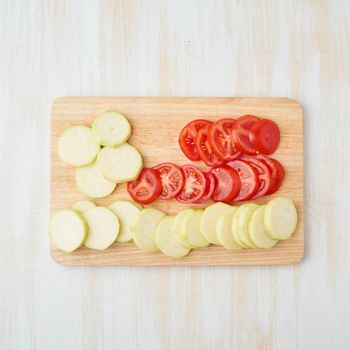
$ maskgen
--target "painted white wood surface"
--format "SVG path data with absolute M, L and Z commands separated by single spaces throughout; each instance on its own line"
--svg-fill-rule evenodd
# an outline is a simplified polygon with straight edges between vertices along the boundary
M 350 2 L 346 0 L 313 1 L 291 0 L 242 1 L 200 0 L 79 1 L 49 0 L 43 1 L 3 0 L 0 4 L 0 343 L 0 349 L 226 349 L 341 350 L 349 349 L 350 299 L 349 171 L 350 85 Z M 49 209 L 49 143 L 50 105 L 55 98 L 63 95 L 222 96 L 285 96 L 297 99 L 305 108 L 306 256 L 301 265 L 277 267 L 143 268 L 75 268 L 56 265 L 50 260 L 47 233 Z

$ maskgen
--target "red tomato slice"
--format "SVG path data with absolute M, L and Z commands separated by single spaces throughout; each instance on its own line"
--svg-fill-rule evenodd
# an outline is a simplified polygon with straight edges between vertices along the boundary
M 185 178 L 185 184 L 182 191 L 176 198 L 179 202 L 186 203 L 194 203 L 202 198 L 206 188 L 207 182 L 206 178 L 203 172 L 194 166 L 190 165 L 184 165 L 182 168 Z
M 244 161 L 240 160 L 235 160 L 226 164 L 231 167 L 237 171 L 240 178 L 241 184 L 241 188 L 239 193 L 234 199 L 234 201 L 242 201 L 250 199 L 254 196 L 258 189 L 259 183 L 258 174 L 254 167 L 248 163 Z
M 172 163 L 163 163 L 153 167 L 159 173 L 161 180 L 162 187 L 162 191 L 158 198 L 162 199 L 171 199 L 177 196 L 182 190 L 185 182 L 185 178 L 182 169 Z
M 212 124 L 209 130 L 209 137 L 208 135 L 209 142 L 214 153 L 222 160 L 227 161 L 236 159 L 240 153 L 234 141 L 232 133 L 235 125 L 235 120 L 227 118 L 216 121 Z
M 199 120 L 194 120 L 185 126 L 180 133 L 179 138 L 179 144 L 182 151 L 189 160 L 195 161 L 199 161 L 200 159 L 195 143 L 196 136 L 199 129 L 201 129 L 205 125 L 209 125 L 213 123 L 209 121 L 202 119 L 197 119 Z
M 127 187 L 128 192 L 133 199 L 138 202 L 142 204 L 148 204 L 156 200 L 160 194 L 162 190 L 161 180 L 159 175 L 157 171 L 153 169 L 147 168 L 143 168 L 138 178 L 134 181 L 128 182 Z
M 211 197 L 214 191 L 216 184 L 216 179 L 214 175 L 210 173 L 204 173 L 205 177 L 206 177 L 207 183 L 205 191 L 202 197 L 197 201 L 194 203 L 201 203 L 211 199 Z
M 273 160 L 263 155 L 257 155 L 256 158 L 265 163 L 269 170 L 270 174 L 270 187 L 266 195 L 272 194 L 272 191 L 274 188 L 277 177 L 277 168 Z
M 198 130 L 195 143 L 196 145 L 197 151 L 200 157 L 200 158 L 206 165 L 211 166 L 222 164 L 222 160 L 219 159 L 215 154 L 208 139 L 208 135 L 210 127 L 210 125 L 205 125 L 199 130 Z
M 242 153 L 252 155 L 256 154 L 257 152 L 255 148 L 252 144 L 249 137 L 249 132 L 255 123 L 259 121 L 259 118 L 253 115 L 243 115 L 236 120 L 235 126 L 233 132 L 233 136 L 235 144 Z
M 256 149 L 259 153 L 268 155 L 273 153 L 277 150 L 280 140 L 280 131 L 278 125 L 274 121 L 266 119 L 262 119 L 257 122 L 250 128 L 249 133 L 249 138 L 251 143 Z
M 226 165 L 215 167 L 210 170 L 210 173 L 214 175 L 217 181 L 214 191 L 212 195 L 212 199 L 217 202 L 222 202 L 229 203 L 237 196 L 241 189 L 241 184 L 240 177 L 236 170 L 231 167 Z
M 278 191 L 285 177 L 285 171 L 283 167 L 280 162 L 275 159 L 271 159 L 275 165 L 277 169 L 277 175 L 276 180 L 274 186 L 269 193 L 270 194 L 272 194 Z
M 259 184 L 258 190 L 252 198 L 252 199 L 256 199 L 261 197 L 265 195 L 269 190 L 271 186 L 271 178 L 269 169 L 265 163 L 255 157 L 247 156 L 242 156 L 241 159 L 247 162 L 254 167 L 257 171 L 258 172 Z

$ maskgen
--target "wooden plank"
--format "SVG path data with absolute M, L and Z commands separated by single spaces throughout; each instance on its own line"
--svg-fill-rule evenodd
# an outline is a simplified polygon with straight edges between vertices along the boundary
M 106 110 L 117 110 L 126 115 L 133 126 L 133 134 L 128 141 L 139 149 L 148 167 L 168 160 L 180 164 L 190 163 L 180 150 L 177 141 L 181 127 L 194 118 L 203 117 L 213 120 L 226 116 L 235 117 L 244 114 L 250 113 L 275 120 L 281 129 L 281 144 L 274 157 L 280 160 L 286 169 L 286 178 L 284 184 L 278 194 L 292 198 L 298 208 L 299 220 L 297 230 L 290 240 L 278 243 L 275 247 L 269 250 L 245 250 L 233 252 L 218 246 L 212 246 L 191 251 L 189 255 L 182 259 L 172 259 L 159 252 L 151 254 L 142 252 L 133 244 L 122 244 L 116 243 L 106 250 L 101 252 L 80 247 L 76 252 L 67 254 L 51 247 L 52 258 L 57 262 L 68 265 L 267 265 L 290 264 L 300 262 L 304 254 L 303 195 L 303 118 L 301 106 L 289 98 L 213 98 L 115 97 L 64 97 L 55 101 L 52 108 L 52 118 L 51 131 L 52 135 L 51 164 L 51 213 L 70 206 L 76 201 L 85 198 L 76 188 L 74 178 L 74 169 L 62 163 L 57 156 L 56 149 L 58 137 L 67 126 L 81 124 L 90 125 L 96 115 Z M 124 185 L 119 185 L 111 196 L 94 202 L 100 205 L 110 205 L 114 200 L 126 199 L 130 200 Z M 151 205 L 173 215 L 186 205 L 173 201 L 158 201 Z M 256 201 L 258 203 L 266 203 L 270 198 L 268 196 Z M 195 207 L 205 207 L 209 203 L 203 203 Z M 201 168 L 206 169 L 200 162 L 195 164 Z

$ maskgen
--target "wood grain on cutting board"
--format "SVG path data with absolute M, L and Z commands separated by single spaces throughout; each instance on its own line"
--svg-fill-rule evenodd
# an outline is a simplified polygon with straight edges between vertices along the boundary
M 51 255 L 56 262 L 69 265 L 272 265 L 297 263 L 302 259 L 304 250 L 303 197 L 303 116 L 301 106 L 296 102 L 288 98 L 209 97 L 193 98 L 155 97 L 64 97 L 56 100 L 53 105 L 51 126 L 52 138 L 51 161 L 51 212 L 70 207 L 75 201 L 87 198 L 75 187 L 74 168 L 64 164 L 57 156 L 57 139 L 66 127 L 81 124 L 90 125 L 96 115 L 107 110 L 116 110 L 127 116 L 131 123 L 133 130 L 132 135 L 128 141 L 141 152 L 146 166 L 150 167 L 160 163 L 169 161 L 182 165 L 189 162 L 179 148 L 178 137 L 182 127 L 191 120 L 198 118 L 216 120 L 225 117 L 237 117 L 244 114 L 253 114 L 276 121 L 281 129 L 281 144 L 273 156 L 281 161 L 286 171 L 286 178 L 280 190 L 276 194 L 258 199 L 256 203 L 265 203 L 270 199 L 277 196 L 288 196 L 295 202 L 298 212 L 299 222 L 295 233 L 290 240 L 280 242 L 271 249 L 246 249 L 238 251 L 229 251 L 222 247 L 212 245 L 208 247 L 193 250 L 185 257 L 181 259 L 170 258 L 161 253 L 145 253 L 132 243 L 115 243 L 104 251 L 97 251 L 83 247 L 72 253 L 64 253 L 51 246 Z M 173 200 L 165 201 L 158 200 L 150 205 L 164 211 L 168 214 L 174 214 L 189 206 Z M 109 206 L 115 200 L 130 200 L 125 184 L 119 185 L 111 196 L 95 201 L 97 204 Z M 206 207 L 212 202 L 206 202 L 194 207 Z M 207 168 L 200 162 L 195 162 L 202 170 Z

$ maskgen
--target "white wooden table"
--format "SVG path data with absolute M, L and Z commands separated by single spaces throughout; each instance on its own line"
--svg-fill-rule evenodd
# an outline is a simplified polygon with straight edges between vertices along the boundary
M 349 179 L 350 165 L 350 2 L 346 0 L 312 1 L 149 0 L 125 1 L 2 0 L 0 6 L 0 339 L 0 349 L 94 349 L 220 349 L 343 350 L 350 348 L 350 231 Z M 303 263 L 295 266 L 272 267 L 144 268 L 73 268 L 58 266 L 51 261 L 48 251 L 50 107 L 55 98 L 62 95 L 163 96 L 285 96 L 297 99 L 305 108 L 306 255 Z

